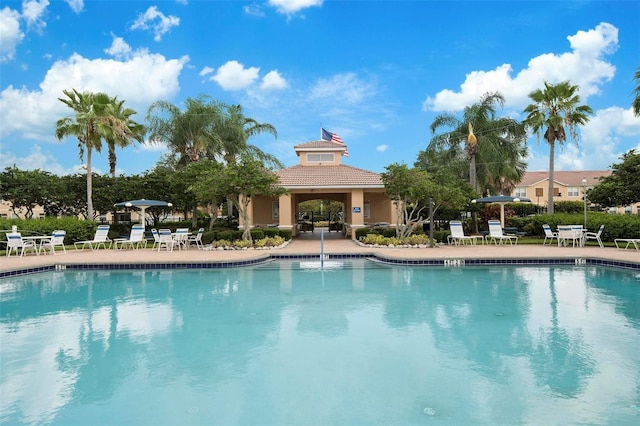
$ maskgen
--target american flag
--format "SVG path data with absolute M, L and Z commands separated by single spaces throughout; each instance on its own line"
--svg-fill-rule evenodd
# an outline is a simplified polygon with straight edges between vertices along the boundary
M 335 133 L 329 132 L 322 128 L 322 139 L 325 140 L 335 142 L 345 146 L 344 156 L 346 157 L 350 156 L 347 148 L 340 136 Z

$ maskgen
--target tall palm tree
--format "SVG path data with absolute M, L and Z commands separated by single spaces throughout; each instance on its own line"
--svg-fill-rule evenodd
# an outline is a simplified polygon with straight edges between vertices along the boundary
M 124 101 L 119 101 L 115 96 L 107 106 L 107 120 L 112 133 L 105 138 L 108 146 L 110 172 L 111 176 L 115 177 L 117 157 L 116 156 L 116 147 L 124 148 L 130 145 L 134 142 L 143 143 L 146 130 L 144 126 L 131 119 L 131 116 L 136 114 L 135 110 L 124 107 Z
M 240 105 L 226 105 L 220 121 L 216 124 L 215 133 L 211 146 L 214 155 L 221 157 L 227 165 L 234 163 L 238 160 L 240 156 L 247 156 L 253 159 L 259 160 L 266 164 L 279 168 L 283 167 L 282 163 L 278 158 L 273 155 L 266 153 L 256 146 L 248 143 L 249 139 L 257 135 L 264 133 L 268 133 L 277 138 L 277 132 L 275 127 L 268 123 L 260 123 L 255 119 L 245 116 Z
M 196 162 L 206 156 L 209 149 L 210 141 L 216 139 L 214 132 L 215 124 L 221 120 L 222 108 L 221 104 L 206 96 L 202 95 L 197 98 L 187 98 L 185 102 L 186 109 L 182 112 L 179 107 L 165 101 L 157 101 L 150 106 L 147 116 L 147 120 L 150 133 L 149 138 L 150 142 L 165 143 L 172 152 L 176 153 L 178 157 L 177 162 L 178 166 L 185 166 L 192 162 Z
M 110 135 L 112 131 L 105 120 L 107 106 L 111 100 L 109 96 L 104 93 L 85 92 L 81 93 L 74 89 L 72 91 L 62 90 L 66 98 L 57 98 L 75 112 L 74 116 L 63 118 L 57 121 L 55 134 L 57 139 L 61 140 L 66 137 L 71 136 L 78 138 L 79 155 L 80 161 L 83 162 L 85 149 L 87 153 L 86 165 L 87 177 L 87 218 L 93 221 L 94 217 L 92 194 L 92 151 L 100 152 L 102 147 L 102 138 Z
M 589 116 L 594 113 L 589 106 L 580 104 L 579 87 L 566 81 L 555 84 L 550 84 L 544 81 L 544 90 L 538 89 L 528 95 L 535 102 L 527 106 L 524 111 L 527 115 L 523 123 L 535 133 L 539 139 L 541 133 L 550 147 L 549 162 L 548 213 L 554 214 L 554 167 L 555 147 L 556 141 L 561 145 L 567 141 L 565 126 L 569 128 L 569 137 L 577 143 L 577 127 L 589 122 Z
M 634 115 L 640 117 L 640 68 L 639 66 L 634 75 L 634 79 L 637 85 L 638 86 L 634 89 L 635 97 L 632 106 L 634 111 Z
M 461 118 L 451 113 L 446 113 L 436 116 L 430 127 L 433 136 L 426 150 L 449 150 L 452 158 L 459 158 L 461 146 L 465 146 L 469 168 L 469 182 L 475 190 L 482 194 L 494 192 L 504 193 L 510 183 L 518 182 L 526 170 L 526 164 L 523 160 L 527 155 L 525 126 L 513 119 L 497 116 L 497 107 L 503 105 L 505 100 L 500 92 L 484 94 L 478 103 L 465 107 Z M 443 133 L 435 134 L 440 129 L 445 129 Z
M 235 164 L 239 158 L 244 157 L 259 161 L 277 168 L 282 168 L 283 164 L 278 158 L 270 154 L 266 153 L 256 146 L 248 143 L 248 140 L 252 137 L 262 133 L 268 133 L 277 138 L 277 132 L 274 126 L 268 123 L 260 123 L 255 119 L 245 116 L 240 105 L 227 105 L 224 109 L 224 113 L 219 121 L 216 125 L 214 136 L 211 142 L 212 153 L 215 157 L 222 158 L 227 165 Z M 227 206 L 229 216 L 233 215 L 233 200 L 228 199 Z

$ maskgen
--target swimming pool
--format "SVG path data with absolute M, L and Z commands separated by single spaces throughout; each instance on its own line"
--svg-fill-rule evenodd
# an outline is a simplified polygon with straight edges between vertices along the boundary
M 327 261 L 285 261 L 249 267 L 212 270 L 187 270 L 50 272 L 0 280 L 0 395 L 2 424 L 260 424 L 395 424 L 635 424 L 640 418 L 640 276 L 639 272 L 590 266 L 465 267 L 457 268 L 392 266 L 361 260 Z

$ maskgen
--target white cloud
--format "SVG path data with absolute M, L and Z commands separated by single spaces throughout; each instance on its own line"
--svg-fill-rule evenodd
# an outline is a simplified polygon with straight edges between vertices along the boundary
M 200 77 L 201 76 L 205 76 L 213 72 L 214 70 L 213 68 L 206 66 L 199 72 Z
M 365 98 L 373 96 L 376 91 L 376 86 L 373 82 L 362 80 L 354 73 L 348 73 L 344 74 L 338 74 L 328 79 L 320 79 L 312 89 L 310 94 L 311 100 L 323 99 L 329 100 L 333 103 L 338 104 L 344 103 L 349 104 L 354 104 L 362 102 Z
M 134 24 L 130 27 L 132 30 L 139 29 L 145 30 L 150 29 L 154 31 L 154 40 L 157 42 L 161 41 L 163 35 L 167 33 L 173 27 L 179 25 L 180 21 L 178 17 L 171 15 L 167 16 L 158 10 L 156 6 L 150 6 L 144 14 L 139 15 Z
M 376 151 L 384 153 L 382 152 L 384 152 L 388 150 L 389 146 L 385 144 L 383 144 L 376 147 Z
M 244 5 L 243 10 L 246 14 L 254 16 L 261 17 L 265 16 L 265 14 L 261 6 L 256 4 L 251 4 L 253 5 Z
M 39 145 L 34 145 L 26 156 L 22 157 L 18 157 L 10 153 L 4 152 L 0 158 L 0 169 L 4 170 L 7 167 L 12 167 L 15 165 L 18 169 L 25 170 L 34 170 L 38 169 L 58 175 L 63 175 L 77 173 L 80 166 L 77 166 L 72 169 L 66 169 L 60 165 L 56 158 L 50 153 L 45 153 Z
M 125 42 L 123 38 L 116 36 L 112 34 L 113 39 L 112 44 L 109 48 L 104 50 L 104 52 L 116 58 L 121 59 L 128 58 L 132 51 L 131 47 Z
M 84 0 L 65 0 L 70 7 L 74 13 L 79 13 L 83 10 L 84 4 Z
M 231 60 L 218 68 L 216 74 L 211 77 L 210 79 L 216 82 L 225 90 L 239 90 L 247 88 L 257 80 L 260 68 L 256 67 L 244 68 L 244 65 L 234 60 Z
M 580 31 L 568 38 L 572 51 L 560 54 L 546 53 L 531 59 L 527 67 L 514 76 L 511 64 L 503 64 L 490 71 L 479 70 L 468 73 L 458 92 L 446 88 L 432 97 L 428 96 L 423 105 L 424 110 L 445 111 L 460 111 L 466 106 L 478 101 L 485 92 L 500 91 L 506 98 L 506 108 L 522 108 L 529 103 L 528 93 L 542 87 L 544 80 L 553 83 L 568 80 L 580 87 L 581 100 L 585 101 L 590 95 L 597 94 L 601 84 L 612 79 L 615 73 L 615 66 L 603 59 L 604 55 L 613 53 L 618 48 L 618 29 L 611 24 L 602 23 L 588 31 Z
M 138 52 L 128 60 L 98 59 L 93 60 L 74 54 L 67 60 L 55 62 L 36 91 L 30 91 L 25 88 L 14 88 L 11 84 L 0 93 L 0 111 L 3 111 L 3 125 L 0 129 L 0 137 L 4 137 L 13 132 L 19 132 L 23 138 L 49 141 L 53 140 L 52 122 L 71 114 L 70 110 L 57 99 L 64 96 L 62 91 L 74 88 L 80 91 L 103 91 L 126 101 L 126 105 L 139 112 L 134 118 L 142 122 L 148 105 L 158 99 L 172 99 L 179 91 L 179 75 L 189 58 L 167 59 L 161 55 Z
M 313 7 L 317 7 L 322 6 L 324 0 L 269 0 L 268 4 L 276 9 L 279 13 L 287 15 L 291 15 L 303 9 Z
M 47 26 L 43 18 L 42 18 L 49 3 L 48 0 L 30 0 L 26 1 L 23 1 L 22 8 L 23 8 L 22 15 L 23 19 L 26 21 L 28 29 L 40 30 Z
M 260 88 L 264 90 L 274 90 L 285 89 L 288 85 L 286 80 L 282 77 L 278 71 L 274 70 L 268 73 L 263 77 L 262 82 Z
M 16 47 L 24 39 L 24 34 L 20 28 L 20 13 L 5 6 L 0 12 L 0 63 L 10 61 L 15 57 Z

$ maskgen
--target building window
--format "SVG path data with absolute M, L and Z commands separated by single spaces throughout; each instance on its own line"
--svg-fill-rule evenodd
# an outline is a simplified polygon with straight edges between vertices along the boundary
M 364 219 L 369 219 L 370 217 L 370 203 L 369 201 L 365 201 L 364 206 Z
M 334 154 L 332 153 L 310 153 L 308 154 L 307 155 L 307 161 L 310 162 L 334 162 Z
M 579 197 L 579 187 L 568 187 L 567 191 L 567 195 L 570 197 Z
M 526 191 L 526 187 L 516 187 L 515 192 L 515 197 L 525 197 L 527 196 Z
M 279 219 L 279 201 L 273 201 L 272 204 L 272 219 L 275 220 Z

